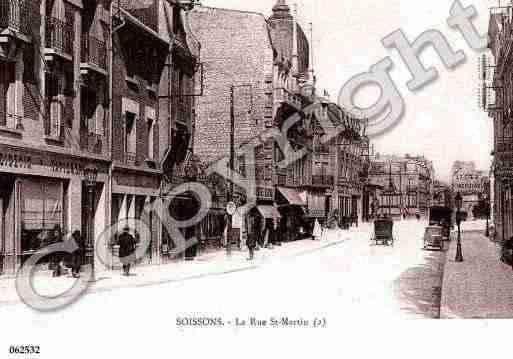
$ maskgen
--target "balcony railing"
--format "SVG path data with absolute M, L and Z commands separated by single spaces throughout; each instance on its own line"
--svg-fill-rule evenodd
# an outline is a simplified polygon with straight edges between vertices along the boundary
M 102 135 L 90 132 L 86 129 L 81 131 L 81 149 L 90 153 L 98 154 L 102 154 L 102 150 L 104 149 L 104 138 Z
M 1 112 L 0 110 L 0 129 L 4 129 L 17 131 L 22 129 L 22 116 L 16 115 L 9 113 Z
M 278 175 L 277 178 L 278 186 L 286 186 L 287 184 L 287 176 L 285 175 Z
M 314 152 L 320 154 L 318 153 L 328 154 L 330 151 L 330 146 L 327 144 L 318 144 L 314 146 Z
M 31 1 L 27 0 L 0 0 L 0 28 L 9 28 L 25 35 L 30 35 L 30 26 L 36 14 L 31 10 Z
M 136 153 L 134 152 L 126 152 L 124 155 L 124 164 L 133 166 L 137 164 L 136 157 Z
M 330 187 L 334 185 L 334 176 L 332 175 L 313 175 L 312 178 L 312 186 L 317 187 Z
M 74 33 L 73 26 L 58 19 L 53 17 L 47 17 L 46 20 L 45 35 L 46 33 L 46 47 L 50 48 L 67 55 L 72 56 L 73 54 L 73 41 Z
M 92 36 L 86 35 L 82 35 L 81 52 L 81 62 L 95 65 L 104 70 L 106 69 L 107 61 L 107 52 L 106 43 Z
M 507 152 L 513 152 L 513 138 L 508 137 L 504 137 L 497 141 L 496 148 L 496 152 L 500 153 Z

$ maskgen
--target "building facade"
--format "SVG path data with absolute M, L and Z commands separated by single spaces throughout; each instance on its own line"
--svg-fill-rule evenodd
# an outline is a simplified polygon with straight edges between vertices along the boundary
M 409 217 L 418 215 L 424 217 L 428 215 L 428 210 L 431 203 L 432 189 L 435 173 L 431 161 L 422 156 L 412 156 L 408 155 L 402 156 L 384 155 L 376 154 L 372 161 L 369 175 L 371 182 L 383 188 L 379 196 L 379 213 L 396 217 L 403 216 Z
M 513 101 L 513 95 L 512 76 L 513 70 L 510 59 L 511 55 L 508 49 L 513 18 L 510 6 L 491 8 L 488 32 L 488 46 L 492 55 L 492 60 L 490 64 L 492 70 L 492 95 L 486 102 L 484 107 L 493 121 L 493 149 L 492 153 L 493 159 L 491 169 L 491 194 L 493 205 L 492 211 L 496 240 L 503 241 L 509 239 L 513 234 L 513 199 L 512 195 L 513 173 L 513 129 L 511 123 L 511 105 Z
M 170 102 L 169 89 L 179 81 L 166 72 L 180 61 L 195 70 L 198 53 L 197 45 L 186 35 L 187 26 L 182 22 L 184 7 L 175 2 L 166 0 L 144 1 L 77 1 L 73 0 L 21 1 L 2 1 L 0 11 L 0 150 L 2 157 L 0 164 L 0 271 L 11 274 L 31 255 L 44 246 L 50 230 L 57 229 L 66 234 L 79 229 L 87 240 L 87 259 L 100 263 L 94 254 L 94 242 L 105 230 L 118 223 L 128 224 L 135 235 L 139 231 L 135 219 L 139 219 L 149 227 L 151 235 L 149 262 L 160 262 L 162 225 L 144 207 L 162 199 L 167 166 L 174 166 L 180 162 L 171 154 L 182 151 L 179 122 L 191 133 L 193 126 L 193 105 L 181 106 Z M 182 112 L 182 121 L 176 121 L 166 109 Z M 118 263 L 105 263 L 107 267 L 116 267 Z
M 453 193 L 460 193 L 463 199 L 462 211 L 467 212 L 469 218 L 474 218 L 475 207 L 480 205 L 480 201 L 486 197 L 489 199 L 489 190 L 490 182 L 488 174 L 487 172 L 477 170 L 474 162 L 455 161 L 451 170 L 452 183 L 451 185 Z
M 237 149 L 234 169 L 250 182 L 246 201 L 255 204 L 254 211 L 247 214 L 241 236 L 242 242 L 247 233 L 258 229 L 273 221 L 280 226 L 287 239 L 296 239 L 313 227 L 313 219 L 324 221 L 332 210 L 339 209 L 346 214 L 361 212 L 362 205 L 349 200 L 361 201 L 361 138 L 352 134 L 361 132 L 356 119 L 338 107 L 316 96 L 310 65 L 310 51 L 307 37 L 286 2 L 282 0 L 276 3 L 269 18 L 257 13 L 204 7 L 197 7 L 188 14 L 193 32 L 202 44 L 202 60 L 205 67 L 204 78 L 204 94 L 196 103 L 196 127 L 194 137 L 194 153 L 208 165 L 230 155 L 230 135 L 234 136 L 234 144 Z M 286 136 L 287 148 L 275 138 L 255 141 L 259 135 L 271 130 L 277 130 Z M 342 135 L 332 138 L 328 132 L 335 131 L 322 122 L 328 122 L 346 128 Z M 253 147 L 255 155 L 254 160 L 247 158 L 240 147 L 245 144 Z M 235 125 L 231 129 L 232 118 Z

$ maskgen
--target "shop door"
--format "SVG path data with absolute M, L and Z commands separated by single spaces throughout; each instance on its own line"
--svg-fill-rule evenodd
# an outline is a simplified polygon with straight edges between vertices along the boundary
M 0 275 L 5 273 L 14 271 L 15 256 L 14 245 L 14 225 L 13 216 L 10 212 L 13 208 L 14 178 L 1 175 L 0 184 Z

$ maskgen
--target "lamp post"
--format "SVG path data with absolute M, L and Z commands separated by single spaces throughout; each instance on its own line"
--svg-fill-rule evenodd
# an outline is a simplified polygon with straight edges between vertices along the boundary
M 84 170 L 85 179 L 85 183 L 87 190 L 88 195 L 87 202 L 87 225 L 86 252 L 86 256 L 90 258 L 91 270 L 91 281 L 95 280 L 94 256 L 95 252 L 94 237 L 93 230 L 94 232 L 94 227 L 93 223 L 94 217 L 94 191 L 96 184 L 97 175 L 98 171 L 96 167 L 92 166 L 87 166 Z
M 462 206 L 462 197 L 459 191 L 456 195 L 455 200 L 455 205 L 457 209 L 456 220 L 458 228 L 457 247 L 455 262 L 463 262 L 462 250 L 461 245 L 461 231 L 460 227 L 461 221 L 461 215 L 460 211 Z
M 235 105 L 235 98 L 234 91 L 235 93 L 235 88 L 248 87 L 252 90 L 253 86 L 252 84 L 242 84 L 240 85 L 231 85 L 230 88 L 230 155 L 229 159 L 230 179 L 230 187 L 227 198 L 227 203 L 232 203 L 234 198 L 234 188 L 233 175 L 235 164 Z M 226 249 L 226 253 L 229 257 L 231 254 L 231 242 L 233 214 L 231 213 L 227 213 L 228 217 Z M 248 114 L 251 114 L 252 110 L 253 101 L 252 92 L 251 93 L 251 104 L 249 109 Z
M 486 227 L 485 236 L 488 237 L 490 236 L 489 226 L 490 212 L 490 201 L 488 196 L 486 196 L 484 201 L 486 218 Z

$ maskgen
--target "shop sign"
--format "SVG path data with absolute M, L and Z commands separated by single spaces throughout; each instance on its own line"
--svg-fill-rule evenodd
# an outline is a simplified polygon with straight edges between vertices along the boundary
M 86 163 L 75 160 L 63 160 L 50 156 L 37 156 L 21 154 L 15 152 L 3 151 L 0 154 L 0 167 L 13 169 L 34 170 L 38 167 L 49 172 L 71 175 L 83 177 L 85 174 Z

